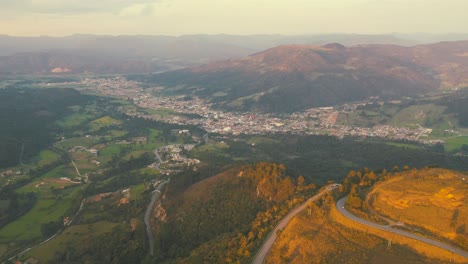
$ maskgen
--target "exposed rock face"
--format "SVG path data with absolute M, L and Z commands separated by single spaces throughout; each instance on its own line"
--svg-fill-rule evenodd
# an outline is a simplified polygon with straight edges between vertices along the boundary
M 162 207 L 161 203 L 158 203 L 154 211 L 154 217 L 160 221 L 163 222 L 167 222 L 167 217 L 166 210 Z

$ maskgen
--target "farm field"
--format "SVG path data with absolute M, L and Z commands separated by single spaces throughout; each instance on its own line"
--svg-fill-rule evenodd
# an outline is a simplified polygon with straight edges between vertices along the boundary
M 94 238 L 99 236 L 103 234 L 112 232 L 112 229 L 119 225 L 119 224 L 107 221 L 101 221 L 92 224 L 80 225 L 75 225 L 68 228 L 61 234 L 54 239 L 47 243 L 32 250 L 28 254 L 28 256 L 33 256 L 37 259 L 43 263 L 47 263 L 53 259 L 54 253 L 58 251 L 62 251 L 68 248 L 80 247 L 83 246 L 83 241 L 90 241 Z
M 168 137 L 172 128 L 159 129 L 160 124 L 154 124 L 143 121 L 132 121 L 121 117 L 118 111 L 109 111 L 109 115 L 102 115 L 113 107 L 125 105 L 114 99 L 114 105 L 110 105 L 107 99 L 90 97 L 88 101 L 68 107 L 69 113 L 52 124 L 55 128 L 54 135 L 55 141 L 37 153 L 34 157 L 15 167 L 8 168 L 15 173 L 12 177 L 2 179 L 1 184 L 11 184 L 23 209 L 13 218 L 3 218 L 6 222 L 0 226 L 0 258 L 46 239 L 63 227 L 63 222 L 66 217 L 72 217 L 77 211 L 83 198 L 96 193 L 115 191 L 119 193 L 119 197 L 115 203 L 109 204 L 103 203 L 104 211 L 101 207 L 83 211 L 82 224 L 79 220 L 71 226 L 66 228 L 58 240 L 33 251 L 33 254 L 45 264 L 54 257 L 54 252 L 63 250 L 65 246 L 76 246 L 80 239 L 91 239 L 96 236 L 101 237 L 118 225 L 110 222 L 120 210 L 117 206 L 127 207 L 130 202 L 139 210 L 127 214 L 137 219 L 143 212 L 142 208 L 146 205 L 148 197 L 144 192 L 149 182 L 159 176 L 159 171 L 145 167 L 153 162 L 152 153 L 156 148 L 169 143 L 168 139 L 179 141 L 179 137 Z M 9 208 L 11 200 L 1 198 L 0 203 L 0 213 Z M 124 164 L 122 169 L 109 173 L 117 164 Z M 120 194 L 121 190 L 130 188 L 129 196 Z M 121 181 L 123 173 L 126 177 L 135 176 L 125 182 Z M 88 232 L 89 227 L 96 232 Z
M 463 146 L 464 145 L 468 146 L 468 136 L 462 136 L 458 137 L 454 137 L 446 139 L 445 140 L 445 149 L 448 151 L 455 151 L 461 149 Z

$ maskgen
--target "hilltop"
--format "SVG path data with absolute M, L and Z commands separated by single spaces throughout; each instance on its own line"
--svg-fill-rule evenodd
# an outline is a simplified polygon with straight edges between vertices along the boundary
M 157 237 L 155 254 L 160 262 L 192 263 L 196 262 L 215 263 L 249 263 L 256 249 L 267 235 L 270 227 L 290 210 L 287 204 L 295 205 L 303 201 L 299 196 L 315 189 L 315 185 L 304 185 L 304 179 L 296 181 L 286 175 L 286 169 L 284 165 L 273 163 L 260 162 L 252 165 L 239 166 L 194 184 L 187 188 L 177 188 L 178 183 L 171 182 L 167 195 L 161 205 L 156 209 L 154 227 Z M 179 184 L 183 181 L 178 179 Z
M 209 98 L 220 106 L 229 109 L 271 112 L 291 112 L 319 106 L 326 106 L 340 103 L 360 100 L 373 96 L 385 98 L 400 98 L 406 96 L 417 96 L 441 88 L 460 86 L 467 86 L 468 80 L 468 41 L 458 41 L 408 47 L 392 45 L 363 45 L 348 47 L 334 43 L 321 46 L 309 45 L 287 45 L 277 47 L 245 57 L 215 62 L 187 69 L 141 78 L 141 80 L 165 86 L 168 93 L 184 93 L 193 94 Z

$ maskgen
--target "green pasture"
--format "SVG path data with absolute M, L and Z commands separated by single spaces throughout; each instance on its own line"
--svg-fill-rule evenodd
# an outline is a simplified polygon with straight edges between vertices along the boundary
M 90 122 L 89 126 L 91 131 L 97 131 L 101 129 L 102 128 L 112 126 L 120 125 L 122 122 L 118 120 L 114 119 L 109 116 L 106 116 L 99 118 Z
M 403 148 L 412 149 L 420 149 L 420 147 L 416 145 L 412 144 L 402 143 L 390 142 L 386 142 L 387 145 Z
M 52 163 L 56 161 L 60 158 L 60 155 L 50 150 L 42 150 L 37 157 L 33 159 L 33 162 L 37 164 L 39 166 L 44 166 Z
M 142 194 L 146 189 L 146 185 L 144 183 L 137 185 L 133 186 L 130 188 L 130 192 L 131 196 L 130 195 L 130 200 L 138 200 L 142 198 Z
M 63 128 L 69 128 L 78 126 L 83 124 L 87 122 L 93 118 L 94 116 L 89 114 L 81 113 L 75 113 L 70 115 L 56 122 L 57 125 Z
M 107 157 L 111 158 L 115 156 L 118 156 L 122 150 L 123 149 L 127 147 L 129 147 L 129 145 L 121 144 L 111 144 L 104 147 L 104 148 L 99 151 L 99 156 Z
M 248 144 L 278 144 L 279 142 L 280 141 L 270 138 L 266 137 L 262 137 L 258 136 L 259 137 L 253 137 L 248 140 L 247 141 Z
M 57 198 L 52 196 L 51 191 L 39 194 L 38 201 L 30 211 L 15 221 L 12 222 L 0 229 L 0 243 L 16 241 L 36 239 L 42 236 L 41 231 L 41 225 L 47 223 L 60 220 L 64 217 L 66 212 L 74 205 L 72 204 L 79 192 L 84 187 L 78 187 L 74 188 L 69 188 L 61 191 Z
M 91 147 L 95 145 L 99 140 L 99 138 L 97 137 L 75 137 L 71 138 L 65 139 L 55 143 L 55 147 L 56 146 L 63 149 L 68 150 L 76 146 Z
M 448 123 L 444 114 L 446 107 L 444 106 L 432 104 L 426 104 L 422 105 L 413 105 L 403 109 L 397 113 L 393 116 L 389 123 L 392 125 L 402 127 L 418 127 L 418 125 L 425 127 L 438 127 L 442 128 L 447 129 L 451 128 Z
M 118 226 L 118 224 L 107 221 L 101 221 L 96 223 L 84 225 L 79 225 L 71 226 L 58 236 L 52 240 L 45 244 L 33 249 L 28 253 L 28 257 L 33 257 L 37 259 L 43 263 L 48 263 L 48 261 L 52 260 L 55 252 L 67 250 L 67 247 L 79 247 L 83 246 L 82 242 L 86 240 L 91 240 L 96 237 L 105 233 L 110 233 L 114 227 Z
M 468 136 L 459 136 L 461 137 L 456 137 L 445 139 L 445 150 L 450 152 L 453 151 L 460 149 L 463 145 L 468 145 Z

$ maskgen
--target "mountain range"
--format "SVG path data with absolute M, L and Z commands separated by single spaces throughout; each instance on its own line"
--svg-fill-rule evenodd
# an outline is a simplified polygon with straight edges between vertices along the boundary
M 465 35 L 442 36 L 436 35 L 399 35 L 395 34 L 379 35 L 339 34 L 329 34 L 327 35 L 301 35 L 295 36 L 273 35 L 195 35 L 171 36 L 146 36 L 142 35 L 128 36 L 82 35 L 75 35 L 63 37 L 16 37 L 0 35 L 0 75 L 23 74 L 90 73 L 98 74 L 105 73 L 123 74 L 128 73 L 151 73 L 177 69 L 198 65 L 212 61 L 245 56 L 250 54 L 281 45 L 301 44 L 306 45 L 323 45 L 330 42 L 338 42 L 348 46 L 362 44 L 393 44 L 405 46 L 437 41 L 439 39 L 468 39 Z
M 389 99 L 407 96 L 412 97 L 439 89 L 468 86 L 468 41 L 458 41 L 406 47 L 394 45 L 360 45 L 348 47 L 335 43 L 320 46 L 310 45 L 289 45 L 277 47 L 245 57 L 218 61 L 195 67 L 143 77 L 140 79 L 167 87 L 166 91 L 201 96 L 227 109 L 272 112 L 291 112 L 319 106 L 327 106 L 341 103 L 361 100 L 373 96 L 377 96 Z M 177 86 L 176 91 L 170 88 Z

